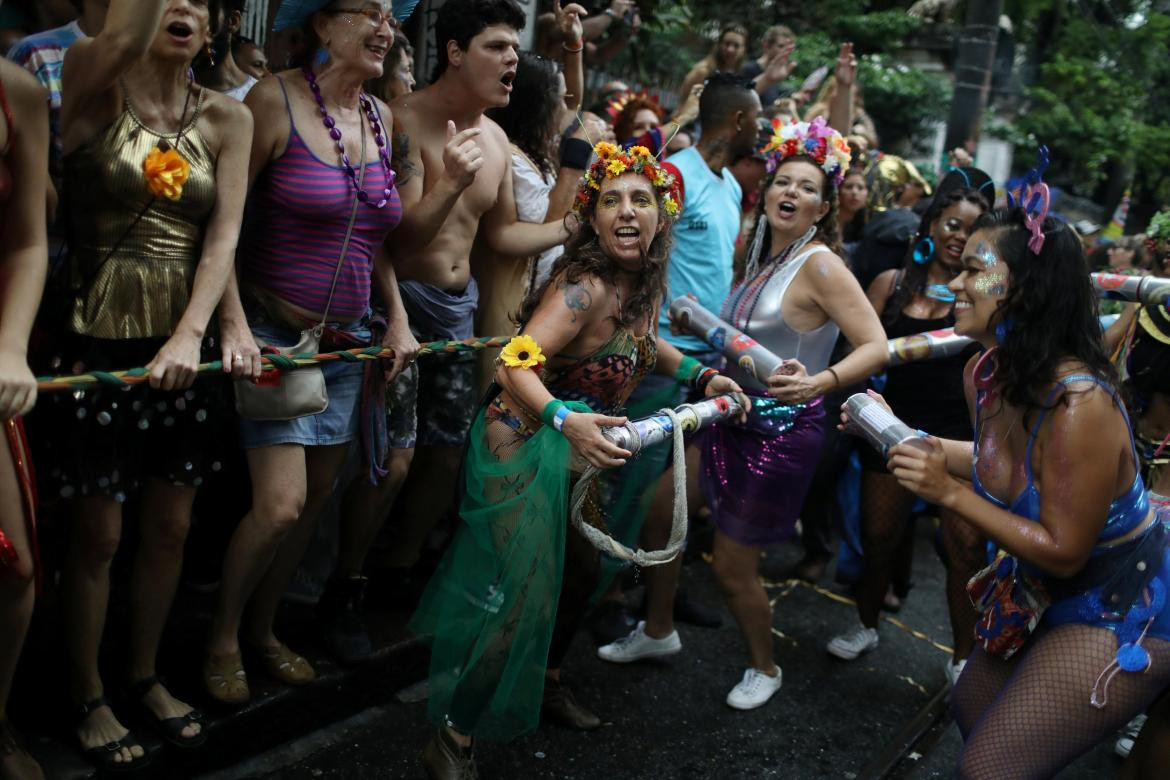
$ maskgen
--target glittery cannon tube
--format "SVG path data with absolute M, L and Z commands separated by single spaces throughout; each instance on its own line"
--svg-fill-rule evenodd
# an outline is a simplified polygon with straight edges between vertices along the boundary
M 1164 307 L 1170 306 L 1170 278 L 1149 276 L 1134 276 L 1110 273 L 1090 273 L 1091 284 L 1101 297 L 1107 299 L 1160 305 Z
M 848 418 L 861 432 L 866 440 L 885 457 L 888 453 L 889 449 L 904 442 L 911 443 L 924 449 L 930 449 L 921 434 L 908 426 L 890 412 L 885 406 L 864 393 L 857 393 L 847 399 L 844 406 Z
M 896 366 L 911 362 L 930 359 L 939 359 L 957 355 L 973 342 L 971 338 L 954 334 L 953 327 L 891 339 L 887 343 L 890 367 Z
M 669 309 L 672 318 L 695 335 L 721 351 L 728 360 L 737 364 L 761 383 L 766 384 L 766 380 L 783 363 L 783 359 L 766 349 L 752 338 L 711 313 L 690 297 L 682 296 L 672 302 Z
M 655 414 L 627 422 L 625 426 L 605 428 L 602 434 L 611 442 L 635 455 L 643 449 L 672 440 L 673 428 L 670 418 L 664 414 Z M 684 433 L 692 433 L 720 421 L 733 417 L 743 410 L 733 395 L 721 395 L 704 399 L 695 403 L 681 405 L 674 410 Z

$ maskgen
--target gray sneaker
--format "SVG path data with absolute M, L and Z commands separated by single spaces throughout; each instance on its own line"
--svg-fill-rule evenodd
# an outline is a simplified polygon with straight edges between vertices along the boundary
M 625 637 L 598 649 L 598 656 L 603 660 L 615 663 L 628 663 L 643 659 L 667 657 L 679 653 L 682 646 L 677 630 L 672 631 L 668 636 L 660 639 L 650 638 L 645 632 L 645 621 L 640 621 L 633 631 Z
M 843 660 L 853 660 L 877 647 L 879 643 L 878 631 L 874 628 L 869 628 L 859 624 L 855 629 L 834 638 L 828 643 L 826 650 L 832 655 Z

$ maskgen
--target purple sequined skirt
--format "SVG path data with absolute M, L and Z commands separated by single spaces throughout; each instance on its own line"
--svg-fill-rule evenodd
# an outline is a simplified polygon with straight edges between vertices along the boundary
M 752 397 L 753 407 L 746 425 L 719 423 L 706 431 L 701 446 L 700 486 L 718 529 L 741 545 L 764 546 L 791 538 L 819 458 L 824 438 L 824 409 L 820 398 L 807 405 L 787 406 L 767 397 Z

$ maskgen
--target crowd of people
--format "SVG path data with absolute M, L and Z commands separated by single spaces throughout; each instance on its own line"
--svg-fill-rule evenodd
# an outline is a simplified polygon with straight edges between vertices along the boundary
M 1112 734 L 1140 772 L 1170 749 L 1170 562 L 1163 509 L 1170 500 L 1170 318 L 1162 306 L 1127 304 L 1103 335 L 1083 236 L 1049 212 L 1038 173 L 1005 206 L 991 178 L 958 149 L 933 187 L 911 162 L 886 153 L 863 103 L 852 46 L 793 88 L 795 33 L 778 25 L 754 42 L 744 27 L 729 23 L 683 82 L 671 113 L 647 92 L 609 83 L 588 103 L 585 70 L 613 58 L 642 23 L 633 1 L 614 0 L 596 13 L 554 0 L 536 20 L 535 54 L 518 47 L 527 18 L 515 0 L 445 0 L 431 29 L 438 66 L 416 85 L 414 53 L 389 0 L 282 0 L 273 31 L 296 31 L 299 46 L 271 72 L 263 48 L 239 35 L 246 0 L 76 0 L 73 22 L 17 40 L 0 66 L 0 312 L 0 413 L 9 446 L 0 448 L 0 779 L 44 776 L 8 722 L 7 702 L 42 580 L 58 587 L 77 748 L 103 771 L 135 770 L 152 760 L 105 694 L 121 685 L 170 747 L 196 749 L 208 739 L 200 704 L 175 697 L 155 670 L 197 507 L 239 501 L 240 495 L 200 496 L 203 483 L 228 476 L 251 493 L 212 555 L 222 562 L 199 676 L 207 701 L 235 708 L 250 701 L 255 674 L 298 686 L 315 679 L 313 664 L 278 636 L 277 611 L 326 514 L 337 509 L 337 551 L 316 607 L 329 651 L 342 663 L 361 663 L 374 649 L 362 616 L 372 544 L 392 517 L 395 569 L 417 574 L 428 537 L 451 531 L 410 625 L 432 645 L 427 714 L 437 727 L 422 760 L 431 778 L 475 777 L 475 740 L 509 740 L 547 721 L 586 731 L 602 724 L 563 679 L 568 647 L 587 625 L 605 662 L 630 663 L 682 652 L 676 621 L 716 626 L 722 618 L 680 588 L 681 556 L 644 569 L 645 619 L 630 618 L 615 564 L 573 523 L 569 495 L 584 491 L 584 520 L 599 534 L 655 552 L 673 545 L 681 484 L 689 517 L 713 525 L 712 573 L 744 640 L 743 671 L 725 698 L 738 711 L 764 706 L 781 687 L 771 604 L 758 575 L 763 548 L 798 537 L 805 553 L 794 576 L 822 578 L 844 510 L 832 498 L 854 452 L 859 456 L 858 559 L 837 569 L 857 600 L 858 626 L 825 642 L 827 652 L 847 662 L 879 647 L 879 615 L 907 598 L 916 514 L 936 515 L 955 655 L 946 668 L 963 743 L 957 774 L 966 778 L 1050 776 Z M 701 431 L 672 462 L 661 452 L 633 456 L 603 433 L 652 410 L 716 396 L 735 401 L 736 414 Z M 729 359 L 722 335 L 700 338 L 669 316 L 669 301 L 685 295 L 784 361 L 768 375 Z M 136 513 L 124 663 L 110 682 L 99 662 L 127 508 Z M 1161 273 L 1170 251 L 1170 215 L 1158 215 L 1144 237 L 1120 237 L 1103 252 L 1117 273 Z M 848 395 L 868 389 L 872 401 L 922 434 L 882 452 L 855 436 L 864 422 L 837 411 Z M 888 340 L 948 328 L 972 341 L 963 354 L 888 367 Z M 381 346 L 380 360 L 330 360 L 287 371 L 287 357 Z M 419 344 L 471 342 L 473 336 L 505 336 L 500 352 L 425 354 Z M 59 571 L 41 572 L 36 519 L 53 518 Z M 96 383 L 38 395 L 37 376 L 96 373 Z M 137 366 L 146 381 L 122 384 L 107 372 Z

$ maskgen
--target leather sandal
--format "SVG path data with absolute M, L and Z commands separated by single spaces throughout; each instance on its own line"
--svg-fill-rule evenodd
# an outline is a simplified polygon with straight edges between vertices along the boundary
M 157 675 L 153 675 L 131 683 L 130 691 L 151 724 L 165 741 L 179 748 L 194 748 L 204 744 L 207 738 L 206 727 L 202 724 L 203 716 L 199 710 L 193 708 L 184 715 L 165 718 L 161 718 L 145 703 L 145 697 L 155 686 L 166 687 Z M 193 724 L 201 725 L 198 733 L 189 737 L 183 735 L 183 730 Z
M 204 659 L 203 672 L 203 681 L 206 692 L 218 702 L 232 706 L 242 705 L 250 701 L 250 691 L 240 652 L 223 656 L 209 655 Z
M 122 738 L 99 746 L 87 748 L 79 743 L 83 756 L 101 771 L 115 773 L 135 771 L 148 764 L 153 756 L 144 750 L 142 757 L 133 757 L 128 761 L 116 760 L 122 748 L 130 751 L 135 747 L 143 747 L 129 731 Z M 103 694 L 81 706 L 78 711 L 78 722 L 82 721 L 89 717 L 93 712 L 102 707 L 110 707 L 109 702 Z
M 279 643 L 273 647 L 256 647 L 252 649 L 265 670 L 269 675 L 282 682 L 292 685 L 303 685 L 315 679 L 315 670 L 304 657 L 296 653 L 283 643 Z

